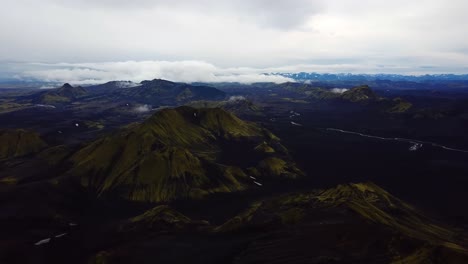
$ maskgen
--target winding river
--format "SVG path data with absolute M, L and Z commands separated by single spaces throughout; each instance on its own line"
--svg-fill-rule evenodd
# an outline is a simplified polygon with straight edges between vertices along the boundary
M 370 135 L 360 133 L 356 132 L 333 128 L 326 128 L 327 131 L 332 131 L 342 133 L 355 135 L 363 137 L 371 138 L 388 141 L 395 141 L 411 143 L 413 145 L 408 149 L 411 151 L 415 151 L 422 147 L 424 145 L 429 145 L 451 151 L 459 152 L 468 153 L 468 150 L 458 149 L 445 146 L 437 143 L 425 141 L 416 140 L 412 139 L 398 138 L 388 138 Z

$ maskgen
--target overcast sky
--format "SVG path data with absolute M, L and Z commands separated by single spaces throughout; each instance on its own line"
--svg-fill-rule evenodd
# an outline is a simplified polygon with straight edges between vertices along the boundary
M 260 73 L 271 71 L 293 71 L 373 73 L 379 72 L 411 74 L 434 73 L 468 73 L 468 1 L 464 0 L 276 0 L 36 0 L 0 0 L 0 77 L 35 78 L 48 81 L 97 82 L 115 79 L 125 79 L 139 81 L 143 79 L 164 78 L 176 81 L 222 81 L 239 80 L 248 82 L 269 80 L 281 82 L 282 78 L 264 76 Z

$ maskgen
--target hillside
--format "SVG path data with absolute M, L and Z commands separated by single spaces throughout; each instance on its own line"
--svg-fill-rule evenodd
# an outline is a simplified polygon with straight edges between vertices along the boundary
M 141 124 L 135 125 L 120 132 L 97 140 L 82 149 L 72 157 L 73 167 L 69 173 L 74 176 L 81 178 L 82 185 L 101 195 L 112 193 L 127 199 L 139 201 L 165 201 L 188 197 L 199 198 L 211 193 L 239 191 L 259 186 L 261 181 L 267 181 L 273 177 L 295 178 L 302 174 L 289 159 L 284 147 L 280 143 L 279 139 L 268 131 L 254 124 L 242 121 L 234 115 L 219 108 L 207 109 L 197 109 L 189 107 L 181 107 L 173 109 L 163 109 Z M 257 148 L 261 145 L 267 145 L 269 148 Z
M 2 159 L 18 157 L 37 152 L 44 148 L 47 144 L 42 140 L 38 134 L 34 132 L 21 129 L 15 130 L 0 130 L 0 159 Z
M 396 198 L 373 183 L 342 184 L 334 188 L 306 193 L 296 193 L 254 203 L 250 208 L 215 229 L 216 233 L 235 234 L 249 231 L 278 230 L 272 234 L 250 245 L 239 258 L 239 263 L 250 263 L 260 260 L 281 258 L 286 263 L 333 263 L 345 261 L 352 263 L 403 263 L 463 263 L 468 260 L 467 239 L 458 230 L 442 226 L 424 216 L 411 206 Z
M 194 220 L 181 212 L 168 205 L 160 205 L 124 221 L 115 229 L 121 242 L 118 246 L 104 247 L 91 259 L 90 263 L 119 263 L 164 262 L 169 259 L 182 262 L 196 253 L 196 263 L 218 263 L 220 259 L 230 263 L 392 263 L 426 264 L 465 263 L 468 259 L 467 242 L 464 236 L 455 229 L 441 225 L 427 218 L 411 206 L 393 196 L 373 183 L 342 184 L 329 189 L 287 194 L 260 200 L 254 203 L 247 209 L 218 226 L 202 220 Z
M 214 108 L 218 107 L 242 117 L 245 116 L 262 116 L 263 108 L 242 96 L 231 96 L 228 100 L 218 101 L 193 101 L 187 105 L 195 108 Z

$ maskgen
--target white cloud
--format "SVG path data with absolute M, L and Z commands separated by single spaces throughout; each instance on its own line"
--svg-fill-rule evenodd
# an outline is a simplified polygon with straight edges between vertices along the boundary
M 334 93 L 339 94 L 343 94 L 345 92 L 349 90 L 350 89 L 342 88 L 335 88 L 331 89 L 331 92 Z
M 220 14 L 252 22 L 261 26 L 282 29 L 289 29 L 301 25 L 311 16 L 323 10 L 323 0 L 278 0 L 274 1 L 266 0 L 200 0 L 195 1 L 191 0 L 135 0 L 131 1 L 123 0 L 102 0 L 98 1 L 92 0 L 54 0 L 57 5 L 90 9 L 100 8 L 109 11 L 135 9 L 162 9 L 169 12 L 174 11 L 179 12 L 181 11 L 202 14 Z
M 139 105 L 141 106 L 137 106 L 133 109 L 134 111 L 135 112 L 139 113 L 143 113 L 150 112 L 152 110 L 151 106 L 147 105 Z
M 263 74 L 260 69 L 244 68 L 219 68 L 209 63 L 198 61 L 177 61 L 173 62 L 165 61 L 128 61 L 126 62 L 90 63 L 81 63 L 71 64 L 67 63 L 49 64 L 34 64 L 39 69 L 22 72 L 18 74 L 18 78 L 23 79 L 31 79 L 53 83 L 63 83 L 68 82 L 74 84 L 95 84 L 118 80 L 126 80 L 139 83 L 144 80 L 150 80 L 158 78 L 178 82 L 238 82 L 243 83 L 266 82 L 271 82 L 280 83 L 292 80 L 281 76 Z

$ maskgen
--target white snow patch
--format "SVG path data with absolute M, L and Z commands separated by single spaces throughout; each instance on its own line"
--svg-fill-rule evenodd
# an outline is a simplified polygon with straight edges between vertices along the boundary
M 51 240 L 51 238 L 48 238 L 41 240 L 34 244 L 35 245 L 37 246 L 49 243 Z
M 409 149 L 409 151 L 416 151 L 420 149 L 423 145 L 423 144 L 418 143 L 414 143 Z
M 39 107 L 46 108 L 50 108 L 55 109 L 56 107 L 52 105 L 41 104 L 37 104 L 34 106 Z
M 293 122 L 291 121 L 290 123 L 295 126 L 301 126 L 303 125 L 295 122 Z
M 68 234 L 66 233 L 61 233 L 63 234 L 56 235 L 55 238 L 60 238 Z

